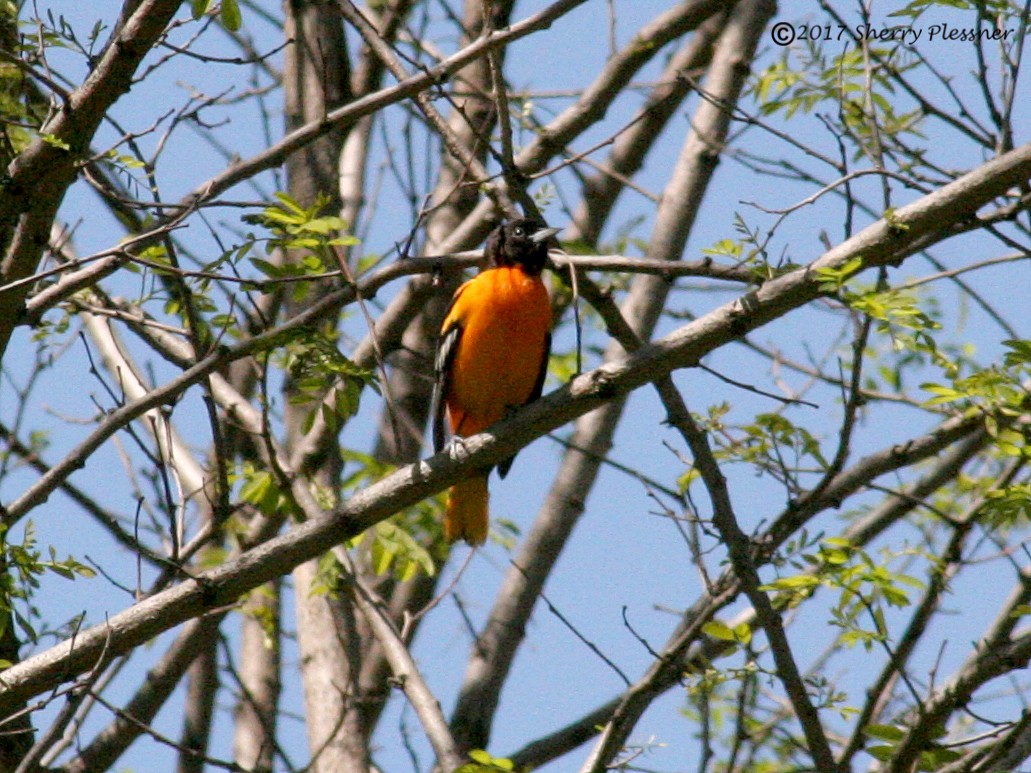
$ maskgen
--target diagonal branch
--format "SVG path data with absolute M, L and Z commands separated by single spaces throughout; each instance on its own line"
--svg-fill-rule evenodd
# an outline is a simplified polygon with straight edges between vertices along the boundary
M 57 210 L 68 188 L 75 179 L 81 154 L 87 152 L 89 143 L 110 107 L 128 91 L 140 62 L 156 43 L 181 4 L 180 0 L 144 0 L 138 3 L 127 3 L 123 11 L 123 22 L 116 28 L 86 81 L 76 89 L 40 128 L 38 137 L 9 165 L 0 197 L 0 283 L 5 284 L 31 274 L 37 267 L 49 236 Z M 28 289 L 23 286 L 13 291 L 0 292 L 0 357 L 5 352 Z
M 326 518 L 313 519 L 219 567 L 155 595 L 110 618 L 106 624 L 91 628 L 5 670 L 0 678 L 0 717 L 22 701 L 88 670 L 105 651 L 114 657 L 189 619 L 234 602 L 247 591 L 328 550 L 392 514 L 460 480 L 471 470 L 496 464 L 532 440 L 581 415 L 680 368 L 689 367 L 729 340 L 781 317 L 820 296 L 819 268 L 839 268 L 858 256 L 866 269 L 896 263 L 912 242 L 940 228 L 940 223 L 974 216 L 978 209 L 1031 177 L 1031 143 L 984 164 L 946 186 L 897 210 L 891 221 L 879 220 L 809 265 L 769 281 L 754 292 L 722 306 L 619 361 L 608 363 L 579 377 L 486 432 L 466 440 L 466 457 L 459 462 L 443 454 L 402 468 L 355 494 Z M 115 412 L 103 424 L 104 437 L 88 441 L 94 448 L 126 422 L 178 394 L 221 365 L 275 344 L 269 337 L 261 336 L 204 359 L 179 377 Z M 318 316 L 322 308 L 318 305 L 291 321 L 294 325 Z M 28 501 L 41 501 L 53 488 L 36 491 Z
M 725 479 L 713 454 L 706 435 L 692 419 L 670 379 L 664 379 L 660 387 L 668 409 L 672 407 L 679 415 L 679 421 L 675 422 L 690 450 L 710 498 L 712 507 L 712 520 L 726 547 L 737 579 L 755 610 L 758 623 L 765 631 L 779 678 L 783 684 L 807 742 L 808 749 L 817 770 L 830 773 L 838 769 L 816 707 L 811 700 L 787 638 L 780 613 L 774 607 L 768 595 L 761 589 L 762 583 L 758 573 L 752 542 L 740 526 L 733 508 Z M 599 749 L 605 749 L 605 744 L 599 744 Z M 602 770 L 592 766 L 591 771 Z

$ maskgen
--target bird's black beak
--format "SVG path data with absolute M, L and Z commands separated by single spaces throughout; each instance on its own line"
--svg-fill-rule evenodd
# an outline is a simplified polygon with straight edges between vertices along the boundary
M 563 229 L 552 227 L 548 227 L 534 232 L 530 237 L 530 241 L 537 244 L 543 243 L 543 242 L 559 233 Z

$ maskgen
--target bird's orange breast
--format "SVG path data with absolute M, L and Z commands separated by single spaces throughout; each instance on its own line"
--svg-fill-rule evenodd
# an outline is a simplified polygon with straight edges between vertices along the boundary
M 453 434 L 465 436 L 477 433 L 504 417 L 510 408 L 522 405 L 530 399 L 546 354 L 546 342 L 552 323 L 548 293 L 540 277 L 528 275 L 519 267 L 501 267 L 485 271 L 461 287 L 444 325 L 445 330 L 457 323 L 463 329 L 452 365 L 445 398 Z

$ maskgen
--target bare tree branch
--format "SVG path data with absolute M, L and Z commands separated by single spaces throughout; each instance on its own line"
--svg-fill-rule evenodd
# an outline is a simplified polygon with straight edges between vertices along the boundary
M 106 624 L 89 629 L 6 670 L 0 692 L 0 711 L 5 713 L 20 700 L 51 688 L 92 666 L 101 651 L 116 656 L 176 624 L 234 602 L 247 591 L 320 554 L 384 518 L 459 480 L 469 470 L 496 464 L 533 439 L 677 368 L 688 367 L 729 339 L 769 322 L 820 296 L 819 269 L 840 267 L 858 256 L 866 269 L 895 263 L 911 242 L 937 229 L 942 218 L 961 219 L 1031 176 L 1031 143 L 988 162 L 941 189 L 898 209 L 890 220 L 877 221 L 805 267 L 790 272 L 684 326 L 626 358 L 584 374 L 501 423 L 493 431 L 466 439 L 466 456 L 460 463 L 443 454 L 401 469 L 355 494 L 326 518 L 306 523 L 289 533 L 248 551 L 237 559 L 151 597 L 114 616 Z M 209 356 L 178 378 L 114 412 L 104 426 L 128 421 L 187 387 L 196 378 L 231 359 L 257 350 L 268 340 L 260 336 L 230 349 L 224 357 Z M 773 538 L 781 538 L 803 516 L 797 508 L 770 530 Z M 317 317 L 322 308 L 317 305 L 287 324 Z M 840 485 L 843 489 L 856 483 L 846 475 Z M 892 449 L 892 459 L 913 449 Z

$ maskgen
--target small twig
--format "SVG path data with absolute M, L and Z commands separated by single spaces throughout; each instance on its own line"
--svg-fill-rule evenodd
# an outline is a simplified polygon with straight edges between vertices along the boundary
M 540 599 L 543 600 L 548 609 L 571 633 L 594 653 L 619 676 L 629 688 L 631 681 L 615 662 L 602 652 L 598 645 L 588 639 L 560 612 L 542 591 L 538 594 Z M 516 570 L 525 575 L 524 569 L 514 561 L 510 563 Z
M 638 633 L 630 622 L 628 616 L 628 607 L 623 605 L 621 611 L 624 626 L 655 660 L 662 660 L 662 655 L 656 651 L 644 637 Z
M 405 610 L 403 626 L 401 632 L 401 637 L 404 642 L 410 642 L 415 623 L 435 607 L 454 590 L 462 576 L 470 564 L 473 557 L 476 553 L 476 549 L 474 548 L 467 552 L 466 556 L 458 570 L 445 588 L 419 610 L 413 614 Z
M 140 721 L 106 699 L 98 693 L 90 692 L 91 697 L 122 720 L 144 732 L 159 743 L 174 749 L 182 755 L 186 755 L 203 760 L 205 764 L 237 773 L 250 773 L 248 771 L 232 761 L 223 760 L 209 756 L 197 750 L 186 747 L 158 731 L 152 726 Z
M 576 370 L 575 375 L 582 373 L 583 362 L 582 351 L 582 322 L 580 312 L 580 297 L 576 266 L 573 262 L 569 262 L 568 267 L 572 297 L 572 304 L 574 323 L 576 346 Z
M 708 367 L 703 364 L 699 363 L 698 368 L 704 371 L 727 383 L 750 392 L 776 400 L 784 404 L 795 404 L 804 405 L 813 408 L 818 409 L 820 405 L 800 398 L 789 398 L 771 393 L 749 384 L 735 380 L 722 374 Z

